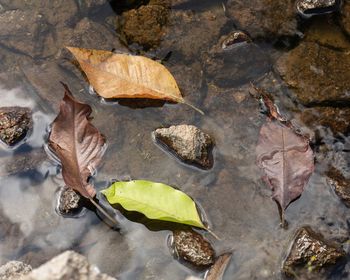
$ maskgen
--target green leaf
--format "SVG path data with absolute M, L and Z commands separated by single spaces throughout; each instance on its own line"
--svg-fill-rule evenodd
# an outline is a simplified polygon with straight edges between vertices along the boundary
M 101 191 L 105 196 L 110 204 L 119 204 L 127 210 L 140 212 L 150 219 L 154 219 L 173 222 L 190 225 L 202 228 L 205 228 L 199 216 L 195 203 L 188 195 L 165 184 L 142 180 L 134 180 L 136 181 L 120 182 L 116 182 L 106 189 Z

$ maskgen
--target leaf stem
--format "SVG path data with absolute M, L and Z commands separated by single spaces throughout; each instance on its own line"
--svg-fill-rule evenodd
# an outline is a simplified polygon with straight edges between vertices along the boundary
M 191 104 L 184 100 L 183 100 L 180 102 L 190 107 L 196 111 L 203 115 L 205 115 L 203 111 Z
M 209 233 L 216 239 L 220 241 L 222 239 L 219 237 L 212 231 L 208 228 L 205 229 L 209 232 L 207 233 Z
M 119 226 L 117 225 L 119 225 L 117 221 L 106 212 L 106 210 L 91 198 L 89 198 L 89 199 L 94 206 L 110 221 L 114 224 L 113 225 Z

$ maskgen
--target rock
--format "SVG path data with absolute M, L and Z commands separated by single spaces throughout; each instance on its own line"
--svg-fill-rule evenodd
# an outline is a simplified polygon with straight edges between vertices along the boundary
M 172 126 L 168 128 L 160 128 L 154 131 L 153 134 L 154 139 L 161 144 L 165 145 L 168 148 L 177 156 L 182 160 L 187 163 L 193 164 L 205 169 L 212 168 L 213 162 L 211 151 L 213 147 L 213 142 L 210 136 L 202 131 L 196 127 L 192 125 L 178 125 L 176 126 Z
M 306 17 L 310 17 L 314 15 L 324 14 L 327 13 L 331 13 L 339 9 L 341 2 L 341 0 L 297 0 L 296 3 L 296 8 L 299 13 L 303 16 Z
M 306 124 L 312 129 L 315 130 L 321 126 L 327 129 L 328 127 L 335 135 L 340 134 L 347 134 L 350 130 L 350 123 L 349 125 L 350 117 L 350 109 L 348 108 L 321 107 L 316 107 L 308 109 L 304 109 L 301 114 L 301 120 Z
M 343 202 L 349 209 L 350 207 L 350 186 L 349 179 L 344 177 L 344 175 L 337 169 L 333 167 L 331 167 L 329 171 L 327 173 L 328 178 L 327 179 L 328 182 L 334 190 L 336 194 Z
M 303 42 L 297 47 L 279 58 L 275 66 L 282 78 L 294 92 L 301 103 L 305 105 L 314 105 L 321 104 L 325 105 L 329 103 L 342 103 L 350 100 L 349 92 L 350 86 L 350 73 L 348 70 L 350 67 L 350 54 L 321 46 L 315 43 L 307 42 Z
M 25 137 L 32 127 L 32 122 L 31 113 L 30 109 L 22 107 L 2 107 L 0 110 L 0 140 L 10 146 L 16 144 Z
M 134 9 L 124 12 L 122 16 L 122 26 L 121 30 L 126 39 L 129 44 L 135 43 L 147 49 L 158 46 L 163 35 L 163 27 L 167 22 L 168 14 L 169 12 L 167 8 L 161 5 L 144 5 L 136 9 Z
M 304 275 L 311 274 L 316 271 L 319 273 L 327 273 L 327 268 L 330 268 L 339 262 L 347 254 L 340 248 L 339 248 L 325 240 L 321 235 L 314 232 L 308 227 L 304 227 L 299 229 L 294 240 L 289 253 L 283 264 L 282 270 L 287 276 Z M 306 278 L 300 277 L 304 279 Z
M 350 35 L 350 1 L 344 1 L 343 8 L 342 6 L 341 13 L 341 17 L 340 22 L 342 26 L 342 27 L 347 34 L 348 35 Z
M 11 261 L 0 267 L 0 280 L 14 280 L 19 279 L 21 275 L 22 276 L 27 274 L 32 270 L 31 266 L 19 261 Z
M 254 38 L 260 37 L 265 38 L 272 38 L 284 36 L 295 36 L 297 32 L 297 22 L 294 10 L 294 0 L 284 0 L 280 1 L 276 0 L 253 0 L 249 1 L 243 0 L 229 0 L 227 3 L 227 11 L 229 15 L 234 21 L 239 29 L 249 33 L 249 35 Z
M 59 255 L 37 268 L 27 275 L 20 278 L 20 280 L 68 280 L 114 280 L 116 279 L 105 274 L 100 273 L 97 267 L 93 265 L 89 264 L 87 258 L 73 251 L 67 251 Z
M 67 187 L 63 187 L 59 192 L 58 200 L 58 204 L 57 208 L 60 213 L 64 215 L 71 214 L 76 214 L 81 211 L 82 207 L 82 199 L 81 195 L 76 192 L 72 189 Z
M 241 32 L 234 31 L 228 35 L 221 37 L 219 41 L 209 52 L 204 54 L 202 59 L 204 64 L 203 68 L 207 73 L 208 77 L 218 86 L 223 87 L 230 87 L 240 85 L 253 80 L 269 70 L 270 66 L 269 60 L 267 54 L 263 53 L 258 46 L 250 42 L 250 38 L 248 36 Z
M 175 230 L 173 233 L 175 251 L 179 258 L 184 260 L 197 267 L 205 267 L 209 266 L 213 264 L 215 259 L 215 254 L 214 250 L 209 242 L 203 238 L 200 234 L 192 230 Z

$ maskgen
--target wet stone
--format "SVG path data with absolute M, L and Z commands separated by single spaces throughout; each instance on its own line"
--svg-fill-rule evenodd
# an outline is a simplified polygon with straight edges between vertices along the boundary
M 121 30 L 126 39 L 129 44 L 135 43 L 147 49 L 158 46 L 163 35 L 163 26 L 166 24 L 168 15 L 168 9 L 161 5 L 145 5 L 138 8 L 139 9 L 134 9 L 124 12 L 122 16 L 122 26 Z
M 263 53 L 258 46 L 250 42 L 250 38 L 245 34 L 239 31 L 235 31 L 227 35 L 221 37 L 219 41 L 209 52 L 204 54 L 202 59 L 204 64 L 203 68 L 207 72 L 208 76 L 217 86 L 224 87 L 230 87 L 239 85 L 251 81 L 269 71 L 270 65 L 267 53 Z
M 27 274 L 32 270 L 31 266 L 19 261 L 11 261 L 0 267 L 0 280 L 16 280 L 20 278 L 22 276 Z
M 64 187 L 60 190 L 59 194 L 58 203 L 58 211 L 62 214 L 75 214 L 80 211 L 81 211 L 82 205 L 82 196 L 70 188 L 66 187 Z
M 32 128 L 32 124 L 31 113 L 30 109 L 21 107 L 2 107 L 0 110 L 0 140 L 10 146 L 14 145 L 24 138 L 30 130 Z
M 254 38 L 260 37 L 265 38 L 288 36 L 294 36 L 297 32 L 297 21 L 295 15 L 294 1 L 290 0 L 284 0 L 280 1 L 274 0 L 229 0 L 227 3 L 227 10 L 228 14 L 233 20 L 239 29 L 249 33 L 249 35 Z
M 300 279 L 310 279 L 310 273 L 311 277 L 315 273 L 321 273 L 316 275 L 317 277 L 321 274 L 327 274 L 330 268 L 339 262 L 347 254 L 340 248 L 339 248 L 325 240 L 321 235 L 316 233 L 308 227 L 299 228 L 289 253 L 283 264 L 282 271 L 288 276 L 293 277 L 291 276 L 306 277 Z M 320 278 L 313 278 L 318 279 Z
M 209 266 L 213 264 L 215 259 L 215 252 L 210 243 L 206 240 L 198 233 L 192 230 L 175 230 L 173 233 L 175 251 L 179 258 L 188 262 L 198 268 L 205 267 Z
M 214 144 L 210 136 L 202 131 L 196 127 L 192 125 L 178 125 L 176 126 L 172 126 L 168 128 L 160 128 L 154 131 L 153 134 L 154 139 L 159 143 L 166 146 L 168 148 L 179 158 L 186 163 L 193 164 L 204 169 L 208 169 L 212 167 L 213 161 L 211 152 Z
M 315 107 L 303 110 L 301 114 L 301 120 L 312 129 L 315 130 L 321 127 L 331 130 L 333 134 L 337 135 L 338 134 L 348 134 L 350 130 L 350 109 L 348 108 L 321 107 Z
M 350 183 L 349 179 L 344 176 L 339 170 L 333 167 L 327 172 L 328 179 L 327 177 L 328 182 L 333 189 L 336 194 L 343 202 L 349 209 L 350 207 Z
M 339 7 L 341 3 L 341 0 L 298 0 L 296 3 L 296 8 L 299 13 L 303 16 L 305 17 L 309 17 L 313 15 L 317 15 L 321 14 L 330 13 L 336 11 Z
M 350 99 L 349 91 L 350 89 L 350 72 L 347 70 L 350 69 L 350 57 L 348 53 L 321 46 L 315 43 L 309 42 L 305 42 L 289 52 L 282 55 L 278 60 L 275 66 L 276 70 L 280 74 L 282 78 L 293 91 L 301 103 L 305 105 L 315 106 L 319 104 L 325 105 L 332 103 L 333 107 L 337 103 L 342 104 Z
M 343 8 L 342 6 L 341 13 L 341 18 L 340 22 L 342 27 L 349 36 L 350 34 L 350 1 L 344 1 Z
M 87 258 L 73 251 L 67 251 L 50 260 L 23 277 L 19 280 L 49 280 L 77 279 L 81 280 L 85 279 L 92 280 L 114 280 L 116 279 L 105 274 L 100 273 L 96 266 L 92 265 L 88 262 Z

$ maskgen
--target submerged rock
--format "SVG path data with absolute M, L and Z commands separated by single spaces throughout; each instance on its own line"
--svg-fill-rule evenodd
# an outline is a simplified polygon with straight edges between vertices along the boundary
M 156 141 L 164 145 L 170 149 L 176 155 L 182 160 L 187 163 L 193 164 L 205 169 L 211 168 L 213 164 L 212 154 L 211 153 L 213 146 L 213 142 L 210 136 L 202 131 L 196 127 L 192 125 L 179 125 L 175 126 L 172 126 L 168 128 L 159 128 L 153 132 L 153 136 Z
M 344 1 L 343 8 L 342 6 L 341 13 L 341 18 L 340 22 L 342 26 L 342 27 L 349 36 L 350 34 L 350 1 Z
M 321 46 L 315 43 L 309 42 L 304 42 L 294 49 L 280 57 L 276 64 L 276 69 L 287 84 L 294 92 L 302 104 L 307 105 L 315 105 L 320 104 L 324 105 L 330 103 L 334 106 L 335 102 L 341 104 L 345 101 L 350 101 L 350 97 L 349 93 L 350 85 L 350 57 L 348 53 Z
M 339 9 L 341 2 L 341 0 L 298 0 L 296 3 L 296 7 L 298 12 L 303 16 L 308 17 L 321 14 L 330 13 L 335 11 Z
M 207 73 L 209 78 L 213 79 L 215 84 L 221 87 L 228 87 L 240 85 L 253 80 L 269 70 L 270 66 L 268 55 L 262 52 L 257 45 L 251 43 L 250 39 L 246 34 L 239 31 L 235 31 L 227 35 L 222 36 L 217 44 L 207 53 L 203 54 L 203 61 L 204 65 L 203 68 Z
M 336 194 L 343 202 L 349 209 L 350 207 L 350 183 L 349 179 L 345 178 L 343 174 L 338 170 L 336 168 L 332 167 L 327 173 L 328 178 L 327 180 L 329 184 L 330 184 Z
M 249 33 L 250 36 L 254 38 L 260 37 L 265 38 L 272 38 L 284 36 L 294 36 L 297 32 L 297 21 L 295 15 L 294 0 L 284 0 L 280 1 L 274 0 L 229 0 L 227 3 L 227 12 L 234 21 L 239 29 L 243 30 Z
M 350 109 L 348 108 L 321 107 L 315 107 L 308 109 L 304 109 L 301 114 L 301 120 L 312 129 L 316 130 L 321 126 L 327 129 L 328 127 L 335 135 L 340 134 L 348 134 L 350 131 L 350 122 L 349 124 L 350 116 Z
M 35 269 L 27 275 L 20 278 L 20 280 L 69 280 L 114 280 L 116 279 L 105 274 L 99 272 L 98 268 L 88 262 L 87 258 L 73 251 L 67 251 L 50 260 L 39 267 Z
M 11 261 L 0 267 L 0 280 L 16 280 L 20 278 L 22 276 L 27 274 L 32 270 L 31 266 L 19 261 Z
M 22 107 L 2 107 L 0 110 L 0 140 L 10 146 L 16 144 L 26 136 L 28 132 L 32 127 L 32 122 L 31 113 L 30 109 Z
M 67 187 L 63 187 L 60 191 L 59 193 L 58 204 L 58 211 L 62 214 L 75 214 L 81 210 L 82 206 L 82 199 L 81 195 L 76 192 L 72 189 Z
M 184 260 L 197 267 L 205 267 L 209 266 L 213 264 L 215 259 L 215 252 L 210 243 L 206 240 L 198 233 L 192 230 L 175 230 L 173 233 L 175 251 L 179 258 Z
M 339 262 L 346 254 L 343 250 L 328 242 L 319 234 L 316 233 L 308 227 L 304 227 L 299 229 L 294 240 L 289 253 L 283 264 L 282 271 L 288 276 L 296 276 L 303 275 L 308 276 L 307 279 L 316 272 L 319 273 L 327 273 L 327 268 L 330 268 Z M 317 274 L 315 279 L 320 276 Z

